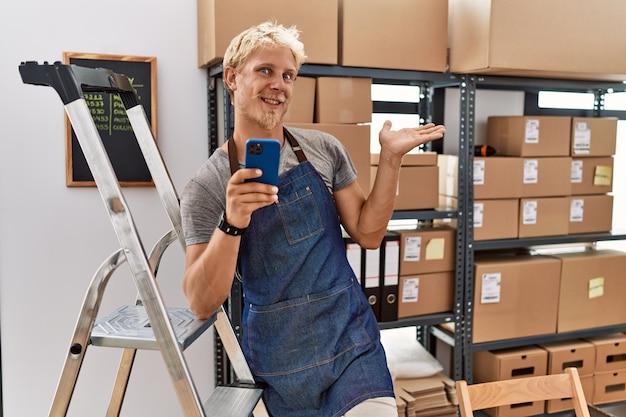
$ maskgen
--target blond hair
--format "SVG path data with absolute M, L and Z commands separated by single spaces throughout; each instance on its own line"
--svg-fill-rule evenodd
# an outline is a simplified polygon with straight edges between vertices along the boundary
M 225 52 L 223 62 L 223 67 L 231 67 L 236 70 L 245 64 L 250 54 L 257 49 L 266 45 L 281 46 L 289 48 L 291 51 L 295 60 L 298 71 L 306 58 L 303 44 L 299 38 L 300 33 L 295 26 L 286 27 L 274 21 L 267 21 L 249 28 L 233 38 Z M 232 92 L 227 85 L 226 87 L 229 93 L 232 97 Z

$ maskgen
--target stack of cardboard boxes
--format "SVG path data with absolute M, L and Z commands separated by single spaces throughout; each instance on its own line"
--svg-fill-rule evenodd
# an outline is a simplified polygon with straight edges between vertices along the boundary
M 446 376 L 442 373 L 438 373 L 429 377 L 406 379 L 396 379 L 394 382 L 394 391 L 395 391 L 399 417 L 457 417 L 457 411 L 458 403 L 454 381 Z
M 378 249 L 363 249 L 346 235 L 344 239 L 349 262 L 379 322 L 387 322 L 409 317 L 453 311 L 456 258 L 455 254 L 456 240 L 456 229 L 446 225 L 422 226 L 406 231 L 389 231 Z
M 473 366 L 475 383 L 561 373 L 568 367 L 577 367 L 586 400 L 590 404 L 603 404 L 626 400 L 626 334 L 617 334 L 549 343 L 515 348 L 475 352 Z M 571 410 L 574 406 L 569 398 L 559 400 L 539 401 L 500 407 L 485 411 L 492 417 L 520 417 Z
M 626 289 L 623 273 L 626 268 L 626 252 L 597 249 L 557 254 L 541 255 L 506 253 L 478 253 L 475 257 L 473 332 L 473 342 L 476 343 L 569 332 L 616 325 L 626 322 L 626 307 L 621 299 Z
M 486 144 L 496 149 L 496 156 L 475 157 L 473 169 L 474 211 L 474 240 L 525 238 L 610 231 L 612 223 L 612 182 L 613 160 L 616 144 L 617 118 L 576 118 L 556 116 L 495 116 L 488 118 Z M 458 157 L 451 155 L 439 155 L 439 192 L 443 203 L 454 207 L 457 187 Z

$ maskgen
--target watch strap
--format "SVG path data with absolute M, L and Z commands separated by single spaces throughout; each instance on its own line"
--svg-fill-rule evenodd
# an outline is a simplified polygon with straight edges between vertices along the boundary
M 247 228 L 238 228 L 228 223 L 227 221 L 224 213 L 223 212 L 218 223 L 218 228 L 223 232 L 228 235 L 235 236 L 239 236 L 243 235 Z

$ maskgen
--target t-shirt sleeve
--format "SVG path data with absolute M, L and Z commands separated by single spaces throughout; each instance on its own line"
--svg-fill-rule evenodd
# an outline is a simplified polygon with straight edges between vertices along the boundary
M 210 239 L 225 208 L 225 196 L 227 176 L 220 173 L 219 169 L 207 163 L 188 183 L 183 190 L 180 201 L 182 226 L 185 239 L 187 245 L 202 243 L 207 243 Z

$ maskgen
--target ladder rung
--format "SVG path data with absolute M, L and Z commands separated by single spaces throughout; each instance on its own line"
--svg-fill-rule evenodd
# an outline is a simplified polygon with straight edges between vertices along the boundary
M 126 348 L 159 350 L 159 348 L 144 307 L 136 305 L 127 305 L 120 308 L 96 321 L 93 328 L 90 341 L 92 345 L 100 346 Z M 185 349 L 214 323 L 215 315 L 206 320 L 199 320 L 188 308 L 168 308 L 167 312 L 181 349 Z
M 204 406 L 205 413 L 207 417 L 249 417 L 259 401 L 263 392 L 261 388 L 254 386 L 245 387 L 239 386 L 217 386 L 214 390 Z

